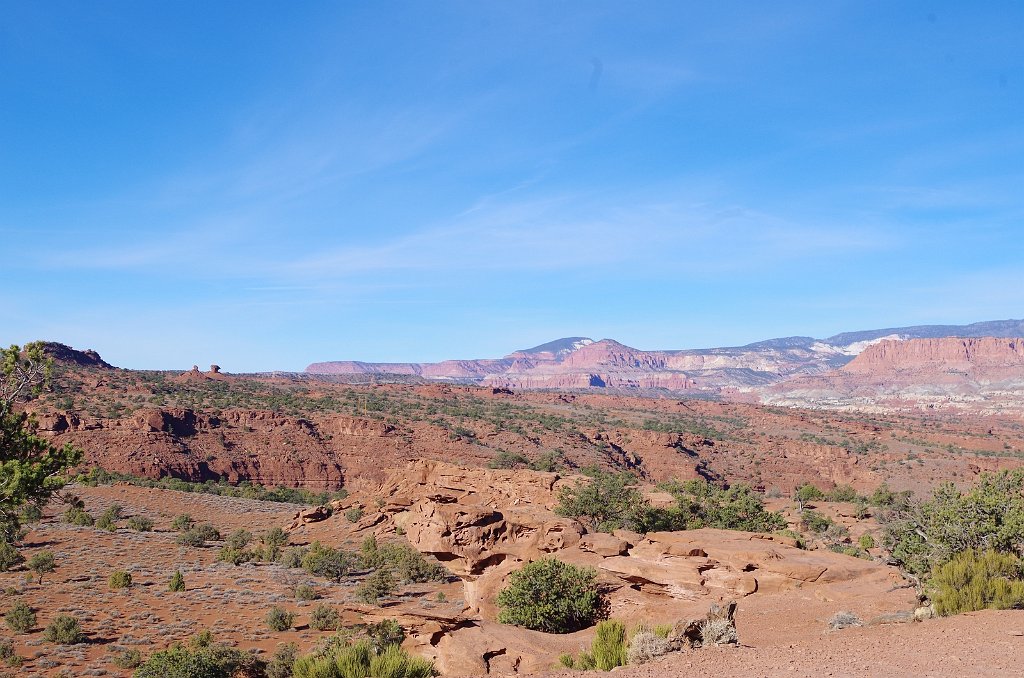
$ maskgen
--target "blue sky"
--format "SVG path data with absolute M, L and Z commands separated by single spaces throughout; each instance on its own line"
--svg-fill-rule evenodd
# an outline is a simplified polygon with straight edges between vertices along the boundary
M 446 2 L 301 3 L 95 2 L 5 2 L 0 29 L 0 239 L 0 343 L 46 338 L 95 349 L 125 367 L 175 368 L 217 362 L 229 371 L 295 369 L 326 359 L 413 360 L 495 356 L 562 336 L 612 337 L 639 348 L 687 348 L 908 324 L 951 323 L 1024 316 L 1024 5 L 1018 2 Z

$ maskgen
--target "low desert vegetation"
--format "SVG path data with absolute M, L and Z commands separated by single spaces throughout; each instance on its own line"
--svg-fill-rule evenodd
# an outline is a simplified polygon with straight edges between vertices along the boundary
M 50 622 L 45 629 L 44 634 L 44 639 L 49 642 L 61 645 L 71 645 L 83 642 L 85 637 L 77 618 L 69 615 L 59 615 Z
M 989 550 L 981 552 L 969 550 L 956 556 L 948 562 L 936 567 L 928 584 L 927 591 L 937 614 L 945 616 L 984 609 L 1024 609 L 1024 564 L 1016 555 Z
M 311 653 L 298 658 L 293 665 L 293 678 L 404 678 L 428 678 L 436 674 L 432 661 L 411 656 L 397 644 L 390 644 L 378 649 L 370 640 L 364 639 L 353 642 L 346 635 L 338 635 L 323 643 Z
M 115 590 L 120 589 L 131 588 L 133 584 L 132 575 L 125 571 L 114 571 L 109 577 L 108 582 L 109 588 Z
M 165 650 L 159 651 L 150 656 L 133 674 L 133 678 L 232 678 L 236 676 L 264 676 L 267 664 L 250 653 L 241 651 L 223 644 L 213 642 L 212 635 L 205 633 L 194 637 L 187 647 L 178 643 Z
M 139 532 L 151 532 L 154 526 L 154 521 L 144 516 L 140 516 L 136 515 L 129 518 L 127 522 L 127 527 L 132 530 Z
M 280 632 L 288 630 L 293 627 L 295 619 L 295 614 L 280 607 L 274 606 L 267 613 L 265 620 L 267 627 L 274 631 Z
M 186 590 L 185 580 L 183 575 L 180 570 L 176 570 L 170 579 L 168 586 L 168 590 L 172 592 L 182 592 Z
M 35 612 L 31 607 L 22 601 L 16 601 L 7 611 L 4 616 L 5 622 L 14 634 L 24 634 L 29 632 L 35 627 L 37 620 Z
M 786 521 L 780 513 L 767 511 L 760 496 L 748 485 L 740 484 L 724 489 L 702 480 L 665 483 L 659 487 L 675 496 L 677 506 L 668 508 L 653 508 L 636 486 L 636 478 L 629 473 L 611 473 L 592 469 L 587 471 L 588 479 L 561 490 L 555 512 L 560 515 L 580 520 L 593 529 L 608 532 L 622 528 L 642 533 L 653 531 L 669 531 L 704 528 L 732 529 L 759 532 L 772 532 L 785 529 Z
M 340 629 L 341 625 L 341 617 L 337 610 L 326 605 L 321 604 L 316 607 L 310 615 L 309 626 L 313 629 L 319 631 L 336 631 Z
M 497 598 L 499 622 L 551 633 L 567 633 L 591 626 L 604 613 L 603 596 L 597 581 L 597 572 L 592 568 L 577 567 L 554 558 L 541 558 L 526 565 L 510 575 L 508 587 L 501 591 Z
M 53 553 L 47 550 L 43 550 L 33 554 L 27 563 L 27 568 L 37 575 L 37 580 L 40 585 L 43 583 L 43 575 L 55 571 L 55 558 Z

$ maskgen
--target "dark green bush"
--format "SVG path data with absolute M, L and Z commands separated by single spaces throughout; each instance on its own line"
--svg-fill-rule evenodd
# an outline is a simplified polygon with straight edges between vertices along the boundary
M 319 595 L 315 587 L 308 584 L 301 584 L 295 587 L 294 591 L 296 599 L 302 601 L 311 601 L 317 599 Z
M 933 570 L 963 552 L 993 550 L 1005 553 L 1019 553 L 1024 551 L 1024 468 L 992 474 L 984 474 L 978 484 L 965 493 L 961 493 L 953 484 L 946 484 L 936 489 L 930 500 L 918 500 L 904 496 L 880 517 L 884 527 L 883 544 L 902 568 L 915 575 L 927 577 Z
M 810 483 L 806 483 L 794 491 L 794 499 L 801 502 L 818 501 L 825 499 L 825 494 L 822 490 Z
M 117 667 L 123 669 L 133 669 L 139 667 L 142 663 L 143 659 L 139 650 L 131 648 L 121 650 L 114 658 L 112 663 Z
M 154 524 L 153 520 L 152 520 L 147 517 L 138 515 L 128 518 L 127 525 L 128 528 L 138 532 L 147 532 L 152 531 Z
M 959 554 L 947 563 L 936 567 L 929 582 L 928 591 L 937 613 L 944 616 L 985 609 L 1005 609 L 1024 608 L 1024 564 L 1017 556 L 990 550 L 982 552 L 969 550 Z
M 24 634 L 29 632 L 35 625 L 37 620 L 36 615 L 32 608 L 22 601 L 17 601 L 12 606 L 5 614 L 5 621 L 8 627 L 16 634 Z
M 119 589 L 130 588 L 133 584 L 132 575 L 125 571 L 114 571 L 109 577 L 108 584 L 111 589 Z
M 181 592 L 186 590 L 184 577 L 180 570 L 176 570 L 171 578 L 167 589 L 172 592 Z
M 370 604 L 376 604 L 383 598 L 391 597 L 397 589 L 397 583 L 393 574 L 388 568 L 380 568 L 371 573 L 353 592 L 356 598 L 362 602 Z
M 406 637 L 405 631 L 395 619 L 385 619 L 377 623 L 366 626 L 366 633 L 369 640 L 375 651 L 379 652 L 390 645 L 401 645 L 404 641 Z
M 177 645 L 155 653 L 135 671 L 132 678 L 231 678 L 235 676 L 258 676 L 265 672 L 265 663 L 250 654 L 218 644 L 211 644 L 204 646 L 195 646 L 187 648 Z
M 496 599 L 499 609 L 498 620 L 502 623 L 515 625 L 550 633 L 568 633 L 592 625 L 602 611 L 602 597 L 597 581 L 597 573 L 595 569 L 577 567 L 552 558 L 543 558 L 532 562 L 510 575 L 508 587 L 501 591 Z
M 201 547 L 205 545 L 205 540 L 200 532 L 194 528 L 191 528 L 181 533 L 176 539 L 176 543 L 184 546 Z
M 0 572 L 6 572 L 24 560 L 16 548 L 10 543 L 0 539 Z
M 309 623 L 310 627 L 318 631 L 339 630 L 341 623 L 341 618 L 338 612 L 334 608 L 321 604 L 316 607 L 311 614 Z
M 52 552 L 45 550 L 36 553 L 32 555 L 27 564 L 28 568 L 36 574 L 38 578 L 38 582 L 42 584 L 44 574 L 53 572 L 55 568 L 55 558 Z
M 95 523 L 95 519 L 83 509 L 77 506 L 73 505 L 68 507 L 63 515 L 64 522 L 78 526 L 93 526 Z
M 354 523 L 358 522 L 362 518 L 364 514 L 364 510 L 360 507 L 354 507 L 345 511 L 345 516 L 348 521 Z
M 838 485 L 827 493 L 826 497 L 829 501 L 840 502 L 855 502 L 858 498 L 858 493 L 851 485 Z
M 44 635 L 45 640 L 56 644 L 69 645 L 76 644 L 84 641 L 84 636 L 79 621 L 75 617 L 68 615 L 59 615 L 52 620 L 45 630 Z
M 641 532 L 645 531 L 645 514 L 651 510 L 649 504 L 636 487 L 636 477 L 626 473 L 609 473 L 598 470 L 590 470 L 590 477 L 571 486 L 562 488 L 558 495 L 559 502 L 555 509 L 556 514 L 580 520 L 593 530 L 610 532 L 616 529 L 625 528 Z
M 357 564 L 357 559 L 352 554 L 323 545 L 319 542 L 314 542 L 302 558 L 301 564 L 304 569 L 312 574 L 337 581 L 351 572 Z
M 265 620 L 268 627 L 274 631 L 285 631 L 292 628 L 295 616 L 294 613 L 287 611 L 282 608 L 275 606 L 270 609 L 267 614 Z

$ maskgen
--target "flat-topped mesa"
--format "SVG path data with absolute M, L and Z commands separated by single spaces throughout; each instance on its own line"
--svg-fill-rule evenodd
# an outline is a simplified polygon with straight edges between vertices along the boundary
M 902 341 L 885 340 L 868 347 L 841 370 L 845 372 L 857 374 L 869 374 L 922 369 L 940 369 L 944 371 L 971 371 L 981 368 L 989 369 L 1004 367 L 1016 371 L 1024 368 L 1024 338 L 999 338 L 995 337 L 965 338 L 938 338 L 914 339 Z

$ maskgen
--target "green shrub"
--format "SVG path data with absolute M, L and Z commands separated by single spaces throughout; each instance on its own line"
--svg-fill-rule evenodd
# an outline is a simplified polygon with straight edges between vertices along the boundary
M 801 502 L 818 501 L 825 499 L 825 494 L 821 489 L 810 483 L 806 483 L 794 491 L 794 499 Z
M 195 523 L 194 519 L 188 514 L 180 514 L 173 519 L 171 523 L 171 529 L 176 531 L 183 532 L 192 528 Z
M 0 638 L 0 661 L 8 662 L 16 655 L 13 641 L 8 638 Z
M 276 560 L 278 564 L 288 568 L 298 568 L 303 567 L 303 561 L 309 550 L 308 548 L 302 547 L 290 547 L 282 550 L 278 555 Z
M 109 577 L 108 584 L 111 589 L 119 589 L 130 588 L 133 584 L 133 582 L 131 574 L 125 571 L 114 571 Z
M 1024 551 L 1024 468 L 992 474 L 984 474 L 978 484 L 963 494 L 951 483 L 938 487 L 929 500 L 912 499 L 905 496 L 880 517 L 884 527 L 883 544 L 902 568 L 920 577 L 927 577 L 935 568 L 949 561 L 958 554 L 970 550 L 980 551 L 993 550 L 1005 553 L 1018 553 Z
M 675 496 L 678 505 L 675 510 L 652 512 L 650 520 L 653 529 L 689 529 L 710 528 L 770 533 L 787 528 L 786 519 L 779 513 L 766 510 L 762 498 L 748 484 L 739 484 L 723 489 L 703 480 L 692 480 L 679 483 L 669 483 L 664 487 Z
M 139 667 L 142 663 L 143 659 L 139 650 L 131 648 L 121 650 L 114 658 L 112 663 L 117 667 L 123 669 L 133 669 Z
M 176 570 L 169 581 L 168 590 L 172 592 L 182 592 L 186 589 L 184 577 L 180 570 Z
M 298 654 L 298 648 L 296 644 L 292 643 L 287 643 L 279 645 L 267 667 L 266 672 L 267 678 L 293 678 L 293 670 Z
M 858 493 L 851 485 L 838 485 L 826 494 L 826 498 L 830 501 L 837 502 L 855 502 L 858 498 Z
M 285 631 L 292 628 L 294 622 L 295 614 L 276 606 L 270 609 L 265 618 L 266 623 L 269 628 L 274 631 Z
M 610 532 L 616 529 L 624 528 L 645 532 L 645 515 L 650 509 L 650 505 L 637 488 L 635 476 L 627 473 L 611 473 L 593 470 L 587 480 L 578 482 L 572 486 L 562 488 L 558 493 L 559 504 L 554 508 L 557 515 L 573 518 L 582 522 L 593 530 Z
M 411 656 L 397 645 L 392 644 L 383 649 L 380 653 L 370 658 L 368 675 L 375 678 L 427 678 L 434 673 L 433 664 L 425 659 Z
M 356 559 L 352 554 L 320 544 L 320 542 L 314 542 L 302 558 L 302 567 L 310 573 L 319 576 L 338 581 L 352 571 L 356 564 Z
M 314 586 L 307 584 L 301 584 L 295 587 L 294 592 L 296 599 L 300 601 L 311 601 L 317 599 L 319 595 L 316 588 Z
M 861 535 L 858 541 L 858 545 L 865 550 L 875 548 L 876 544 L 874 537 L 870 534 L 865 533 Z
M 310 627 L 318 631 L 339 630 L 341 623 L 341 618 L 338 612 L 334 608 L 321 604 L 316 607 L 311 614 L 309 623 Z
M 179 535 L 176 540 L 177 544 L 185 546 L 200 547 L 204 546 L 206 541 L 200 532 L 200 531 L 194 528 L 190 528 Z
M 385 619 L 377 623 L 366 626 L 366 634 L 373 648 L 378 652 L 390 645 L 401 645 L 404 641 L 406 637 L 405 631 L 395 619 Z
M 989 550 L 982 552 L 969 550 L 956 556 L 950 561 L 936 568 L 929 583 L 928 591 L 937 613 L 944 616 L 985 609 L 1003 609 L 1024 608 L 1024 565 L 1017 556 Z
M 12 606 L 5 614 L 5 621 L 8 627 L 16 634 L 24 634 L 29 632 L 36 624 L 36 615 L 32 608 L 22 601 L 17 601 Z
M 517 453 L 511 453 L 501 449 L 497 454 L 488 464 L 488 468 L 495 469 L 508 469 L 527 468 L 530 464 L 530 460 L 524 455 Z
M 67 615 L 59 615 L 52 620 L 45 630 L 44 635 L 45 640 L 56 644 L 67 645 L 77 644 L 84 641 L 84 636 L 79 621 L 75 617 Z
M 618 620 L 607 620 L 598 623 L 591 651 L 597 668 L 606 671 L 626 664 L 627 657 L 626 634 L 624 625 Z
M 217 561 L 232 563 L 231 564 L 236 566 L 256 559 L 256 554 L 249 550 L 245 549 L 239 549 L 228 546 L 224 546 L 218 552 Z
M 364 514 L 364 510 L 360 507 L 354 507 L 345 511 L 345 516 L 348 521 L 352 523 L 356 523 L 362 518 Z
M 509 584 L 497 597 L 499 622 L 551 633 L 568 633 L 591 625 L 602 611 L 602 598 L 597 581 L 597 573 L 595 569 L 577 567 L 552 558 L 541 558 L 526 565 L 509 576 Z
M 570 669 L 575 668 L 575 660 L 572 654 L 564 653 L 559 656 L 559 664 L 563 667 Z
M 187 648 L 177 645 L 155 653 L 135 671 L 132 678 L 231 678 L 235 676 L 257 676 L 265 673 L 265 663 L 250 654 L 218 644 L 211 644 L 204 646 L 195 646 Z
M 449 573 L 438 563 L 429 561 L 418 551 L 407 543 L 388 543 L 378 547 L 375 537 L 369 537 L 361 544 L 360 559 L 365 568 L 389 567 L 402 583 L 423 583 L 431 581 L 443 581 Z
M 226 547 L 236 550 L 242 550 L 252 541 L 253 537 L 252 533 L 244 529 L 238 529 L 230 534 L 225 541 Z
M 110 506 L 96 521 L 95 525 L 97 528 L 109 531 L 115 531 L 117 527 L 116 523 L 123 513 L 123 509 L 120 505 L 115 503 Z
M 16 548 L 10 543 L 0 539 L 0 572 L 4 572 L 8 571 L 15 566 L 24 560 Z
M 353 592 L 358 601 L 370 604 L 376 604 L 383 598 L 392 596 L 398 587 L 394 576 L 388 568 L 381 568 L 369 575 Z
M 144 516 L 133 516 L 128 519 L 127 524 L 128 528 L 138 532 L 147 532 L 152 531 L 154 525 L 154 521 Z
M 72 505 L 68 507 L 64 513 L 62 519 L 66 522 L 73 525 L 80 526 L 90 527 L 95 524 L 95 520 L 88 512 L 77 506 Z
M 55 567 L 55 559 L 53 553 L 47 550 L 34 553 L 29 560 L 27 565 L 30 570 L 36 573 L 39 583 L 42 585 L 43 575 L 54 571 Z
M 204 541 L 217 541 L 221 540 L 221 534 L 218 529 L 209 523 L 205 523 L 196 526 L 193 528 Z

